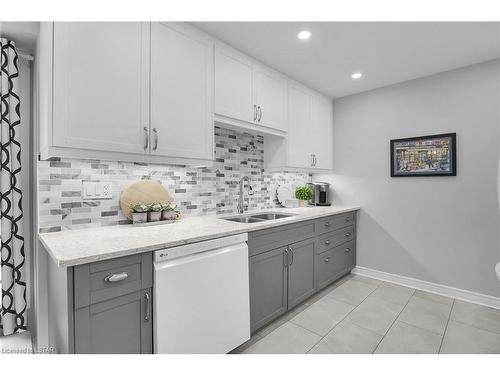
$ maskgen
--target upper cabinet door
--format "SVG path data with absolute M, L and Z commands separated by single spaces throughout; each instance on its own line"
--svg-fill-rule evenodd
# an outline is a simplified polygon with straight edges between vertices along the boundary
M 202 159 L 213 159 L 213 44 L 210 39 L 195 28 L 187 24 L 169 23 L 151 23 L 151 154 L 156 155 Z
M 282 131 L 287 131 L 287 82 L 283 78 L 272 72 L 258 69 L 254 70 L 253 89 L 254 87 L 254 102 L 257 107 L 256 119 L 255 123 Z
M 145 153 L 150 152 L 145 146 L 145 127 L 149 126 L 149 24 L 129 22 L 79 22 L 65 23 L 55 22 L 54 27 L 53 82 L 53 115 L 52 142 L 54 146 L 133 153 Z
M 332 151 L 333 139 L 333 123 L 332 110 L 333 108 L 331 99 L 318 95 L 313 95 L 311 98 L 311 118 L 310 122 L 311 130 L 311 136 L 314 140 L 314 147 L 311 152 L 314 154 L 314 169 L 332 169 L 333 165 L 333 155 Z
M 296 168 L 311 168 L 313 164 L 312 161 L 312 150 L 314 150 L 314 144 L 315 140 L 310 128 L 311 104 L 311 97 L 309 91 L 303 87 L 295 84 L 291 84 L 288 89 L 288 106 L 289 124 L 287 136 L 287 140 L 288 166 Z
M 216 47 L 215 56 L 215 114 L 222 115 L 234 119 L 249 122 L 253 122 L 256 117 L 253 106 L 252 87 L 252 65 L 241 56 L 228 50 Z

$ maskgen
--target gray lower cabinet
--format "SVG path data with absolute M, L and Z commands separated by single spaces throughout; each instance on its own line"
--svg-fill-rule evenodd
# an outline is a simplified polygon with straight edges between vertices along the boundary
M 251 330 L 253 331 L 269 322 L 287 311 L 287 270 L 286 263 L 287 259 L 286 254 L 285 247 L 281 247 L 249 258 L 250 311 L 251 321 Z
M 152 353 L 152 321 L 151 288 L 118 297 L 75 310 L 75 352 L 83 354 L 131 354 Z
M 323 218 L 249 233 L 250 309 L 251 331 L 254 332 L 302 302 L 317 292 L 351 271 L 356 261 L 355 249 L 356 241 L 356 212 L 350 212 Z
M 250 301 L 251 331 L 254 331 L 266 324 L 311 296 L 315 291 L 314 254 L 314 239 L 307 240 L 288 245 L 253 256 L 249 257 Z
M 132 354 L 153 353 L 152 288 L 153 284 L 152 253 L 145 253 L 61 269 L 51 263 L 49 265 L 49 343 L 59 353 L 96 354 Z
M 312 295 L 315 291 L 314 258 L 314 239 L 309 239 L 304 241 L 298 242 L 288 246 L 288 265 L 288 309 L 290 309 L 297 305 Z
M 316 271 L 317 289 L 320 290 L 350 271 L 355 266 L 354 245 L 354 241 L 351 241 L 324 252 L 316 257 Z

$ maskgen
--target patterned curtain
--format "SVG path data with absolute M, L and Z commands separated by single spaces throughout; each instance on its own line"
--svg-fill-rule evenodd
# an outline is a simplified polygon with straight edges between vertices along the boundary
M 20 184 L 21 154 L 18 131 L 20 124 L 20 100 L 18 88 L 18 55 L 14 43 L 0 37 L 0 94 L 1 98 L 0 107 L 0 149 L 1 155 L 0 178 L 0 197 L 1 247 L 1 297 L 0 320 L 0 334 L 7 335 L 26 329 L 26 294 L 24 241 L 22 227 L 23 212 L 22 207 L 22 193 Z

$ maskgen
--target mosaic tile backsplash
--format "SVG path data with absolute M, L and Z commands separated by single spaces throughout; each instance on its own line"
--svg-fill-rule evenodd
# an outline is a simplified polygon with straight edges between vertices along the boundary
M 254 195 L 248 196 L 248 189 L 244 190 L 245 203 L 249 209 L 263 209 L 277 207 L 276 188 L 280 186 L 287 186 L 292 189 L 311 180 L 311 175 L 304 173 L 264 173 L 264 137 L 215 127 L 215 162 L 211 168 L 192 168 L 184 166 L 158 165 L 139 163 L 91 160 L 64 159 L 38 162 L 39 184 L 39 223 L 41 232 L 58 231 L 112 225 L 131 224 L 121 211 L 119 201 L 122 190 L 131 183 L 140 180 L 148 179 L 160 182 L 170 193 L 173 203 L 177 205 L 183 216 L 230 213 L 235 213 L 238 199 L 238 183 L 241 177 L 248 174 Z M 112 183 L 113 198 L 104 200 L 82 200 L 82 181 L 108 181 Z

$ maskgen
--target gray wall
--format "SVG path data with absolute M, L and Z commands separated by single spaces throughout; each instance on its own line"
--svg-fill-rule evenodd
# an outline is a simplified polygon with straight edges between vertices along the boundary
M 334 102 L 334 175 L 313 175 L 314 180 L 326 180 L 332 184 L 334 204 L 359 204 L 362 208 L 359 221 L 358 238 L 358 265 L 378 270 L 495 296 L 500 296 L 500 284 L 495 276 L 494 265 L 500 260 L 499 237 L 499 208 L 497 200 L 497 186 L 499 155 L 500 60 L 496 60 L 339 99 Z M 457 177 L 390 178 L 389 139 L 447 132 L 457 132 Z

